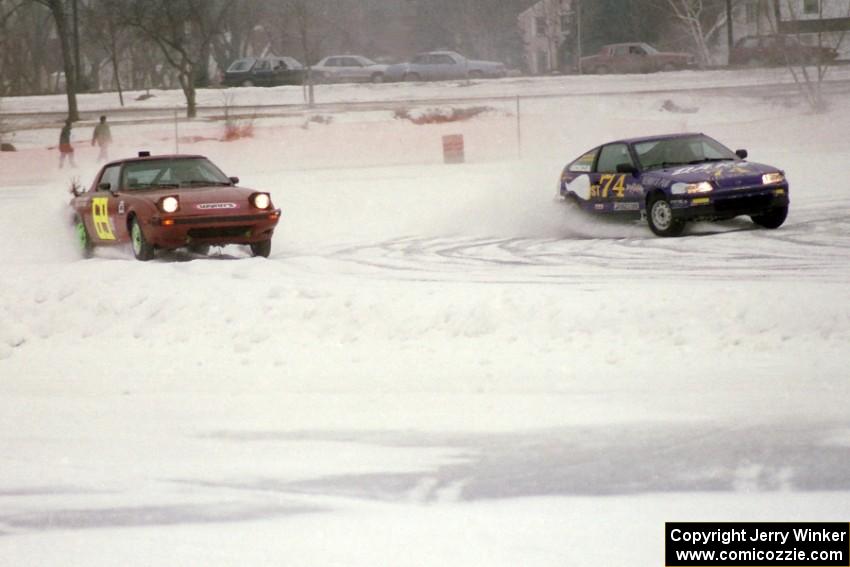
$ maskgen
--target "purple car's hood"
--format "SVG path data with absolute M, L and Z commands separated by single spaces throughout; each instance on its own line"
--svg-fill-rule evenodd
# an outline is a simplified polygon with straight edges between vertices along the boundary
M 649 172 L 653 176 L 669 180 L 673 183 L 679 182 L 686 183 L 697 183 L 705 181 L 713 182 L 719 188 L 732 188 L 762 184 L 762 174 L 780 171 L 777 167 L 745 161 L 723 161 L 681 166 L 676 166 L 660 170 L 656 170 Z

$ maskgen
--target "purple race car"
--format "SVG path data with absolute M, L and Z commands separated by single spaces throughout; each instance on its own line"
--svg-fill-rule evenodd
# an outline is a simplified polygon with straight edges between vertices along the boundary
M 783 171 L 775 167 L 745 161 L 747 150 L 732 151 L 705 134 L 692 133 L 641 138 L 611 142 L 588 151 L 565 167 L 559 183 L 559 195 L 575 202 L 583 209 L 596 213 L 646 218 L 652 231 L 658 236 L 677 236 L 681 234 L 687 221 L 728 219 L 741 215 L 749 215 L 755 224 L 773 229 L 782 225 L 787 216 L 789 203 L 789 187 Z

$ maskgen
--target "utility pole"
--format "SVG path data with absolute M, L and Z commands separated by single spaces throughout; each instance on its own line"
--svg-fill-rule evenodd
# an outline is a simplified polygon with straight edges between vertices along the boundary
M 726 12 L 727 32 L 728 54 L 732 53 L 734 38 L 733 28 L 732 7 L 732 0 L 726 0 Z M 728 64 L 728 58 L 727 60 L 727 66 Z
M 578 74 L 582 74 L 583 72 L 581 60 L 582 58 L 582 33 L 581 10 L 581 0 L 575 0 L 575 13 L 577 30 L 576 35 L 576 48 L 577 58 L 576 56 Z
M 77 89 L 80 89 L 82 85 L 81 78 L 80 47 L 79 27 L 78 6 L 78 0 L 73 0 L 73 24 L 74 46 L 74 79 Z M 87 90 L 83 88 L 82 90 Z

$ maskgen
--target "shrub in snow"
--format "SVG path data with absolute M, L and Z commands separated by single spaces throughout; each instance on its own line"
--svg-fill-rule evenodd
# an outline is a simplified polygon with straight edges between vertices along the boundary
M 394 118 L 399 119 L 406 119 L 418 125 L 447 123 L 467 120 L 493 109 L 489 107 L 471 107 L 467 108 L 433 108 L 410 111 L 406 109 L 396 110 L 394 114 Z

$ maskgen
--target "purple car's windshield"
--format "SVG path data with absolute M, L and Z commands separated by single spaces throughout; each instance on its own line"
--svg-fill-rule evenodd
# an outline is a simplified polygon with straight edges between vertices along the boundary
M 167 187 L 184 187 L 218 185 L 231 185 L 231 181 L 213 164 L 205 158 L 181 158 L 177 159 L 157 159 L 126 163 L 123 168 L 121 188 L 129 190 L 140 190 Z
M 718 142 L 706 136 L 695 136 L 691 137 L 681 137 L 667 138 L 638 142 L 633 145 L 635 152 L 640 163 L 640 169 L 647 170 L 714 161 L 737 160 L 736 154 Z

